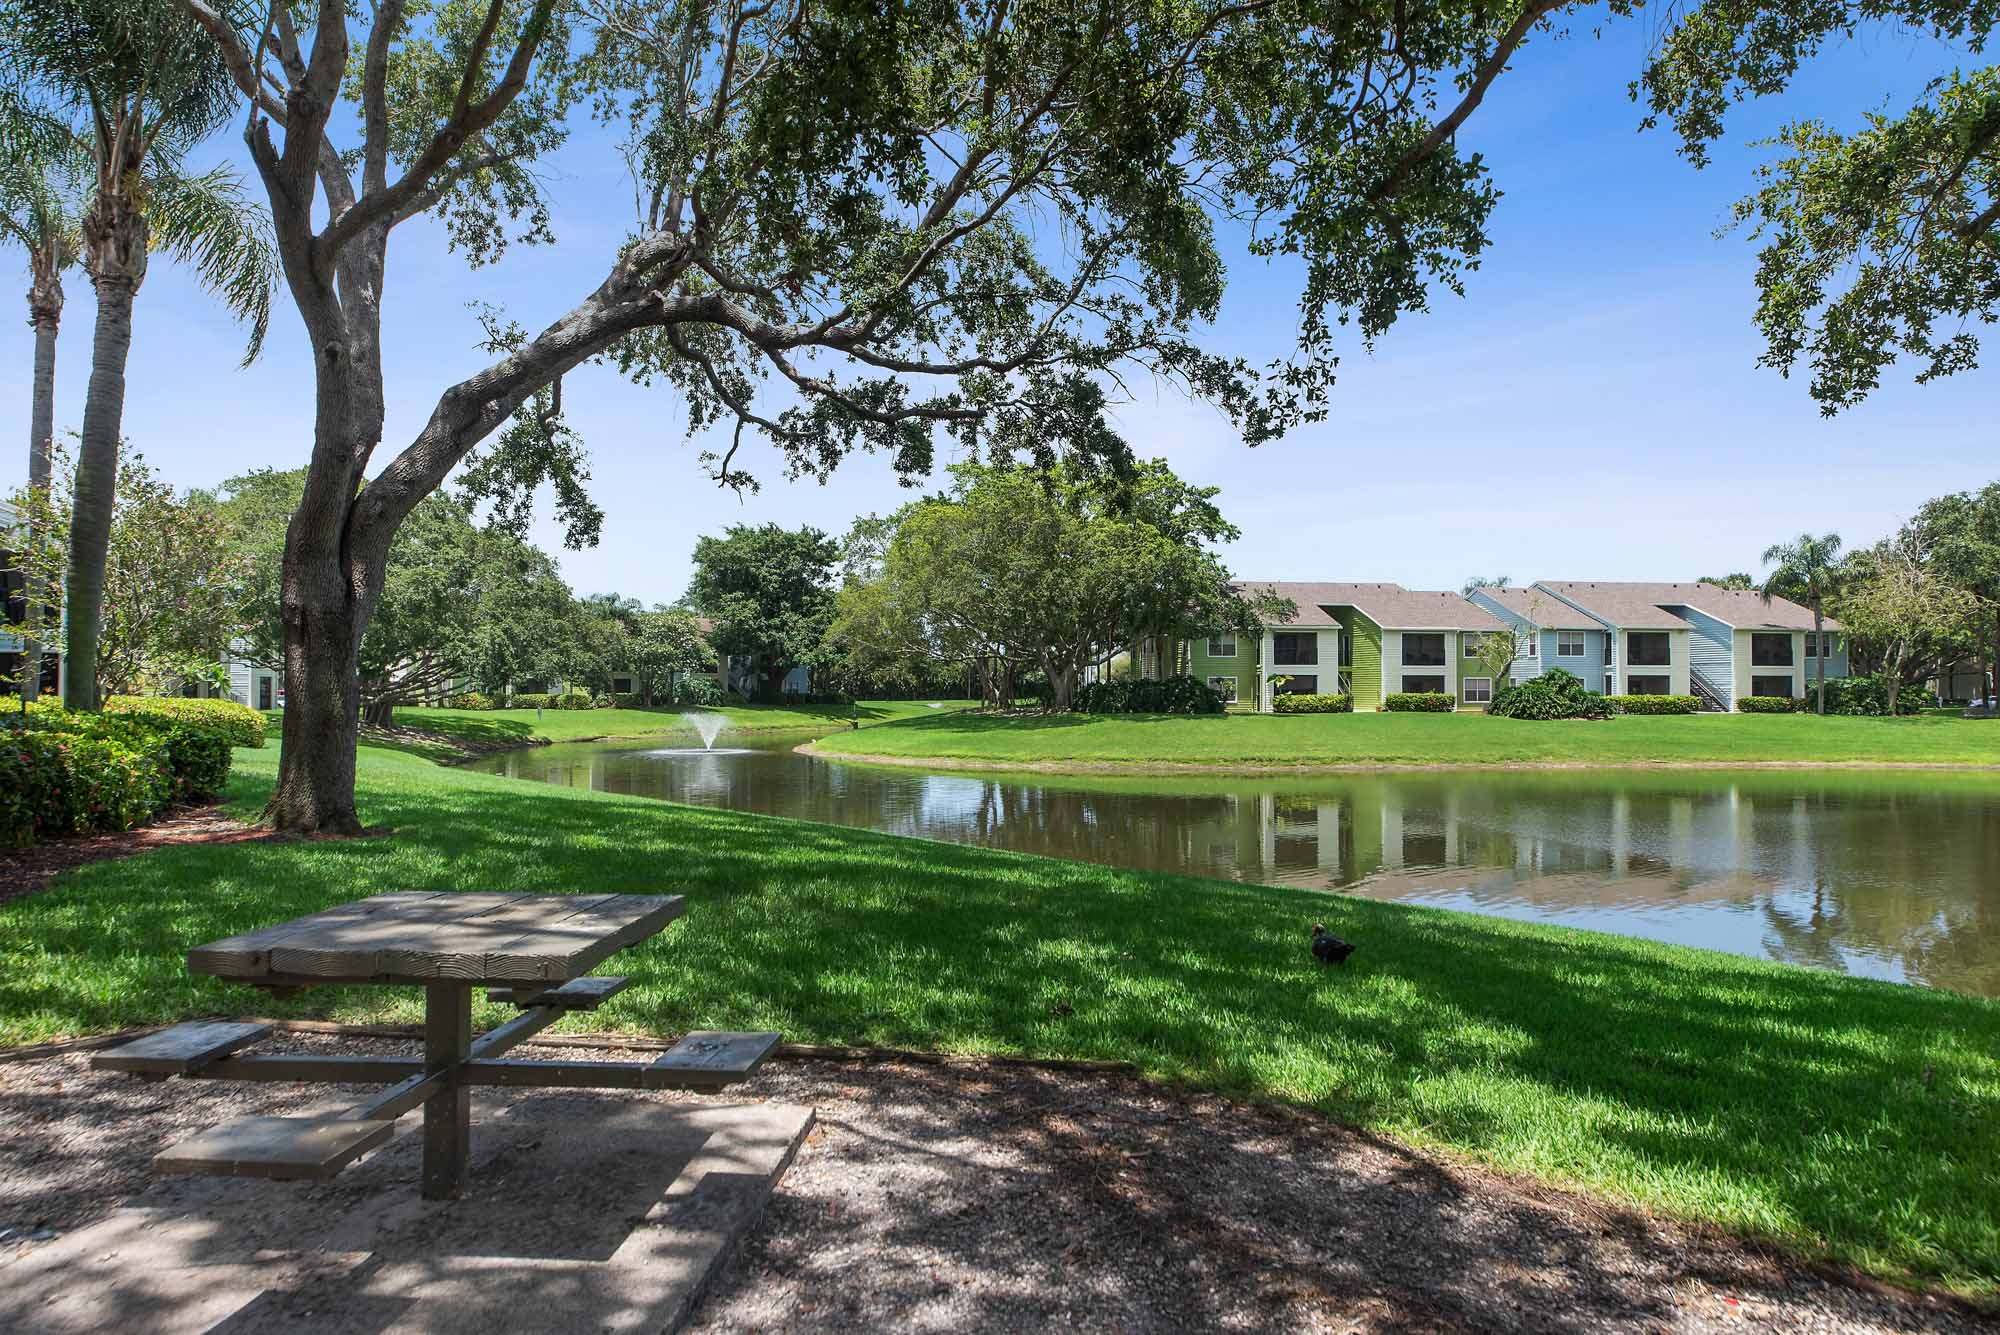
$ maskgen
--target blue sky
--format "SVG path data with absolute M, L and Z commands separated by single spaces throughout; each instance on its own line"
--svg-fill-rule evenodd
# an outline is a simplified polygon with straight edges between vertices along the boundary
M 1753 246 L 1743 234 L 1713 236 L 1763 152 L 1746 142 L 1792 117 L 1817 114 L 1851 126 L 1868 107 L 1903 105 L 1940 66 L 1935 46 L 1906 36 L 1871 35 L 1826 59 L 1783 101 L 1744 108 L 1711 167 L 1698 173 L 1675 155 L 1669 133 L 1638 134 L 1639 112 L 1624 93 L 1646 51 L 1643 21 L 1543 42 L 1498 84 L 1463 139 L 1486 153 L 1504 197 L 1493 223 L 1493 243 L 1463 300 L 1442 294 L 1429 314 L 1406 318 L 1372 352 L 1348 348 L 1329 421 L 1251 451 L 1214 412 L 1166 391 L 1121 408 L 1121 425 L 1143 455 L 1165 457 L 1184 477 L 1221 486 L 1224 510 L 1244 532 L 1227 557 L 1242 576 L 1395 581 L 1415 587 L 1455 587 L 1473 573 L 1533 578 L 1675 579 L 1752 568 L 1765 545 L 1810 527 L 1865 544 L 1889 530 L 1927 497 L 1995 479 L 1989 431 L 2000 390 L 1984 371 L 1919 388 L 1899 369 L 1863 407 L 1826 421 L 1798 382 L 1755 367 Z M 755 453 L 765 489 L 741 500 L 705 480 L 676 397 L 589 367 L 568 380 L 565 404 L 592 451 L 595 494 L 607 513 L 600 547 L 564 553 L 547 514 L 537 533 L 577 588 L 668 601 L 682 592 L 695 539 L 733 522 L 811 523 L 838 534 L 854 516 L 907 500 L 884 460 L 864 455 L 847 462 L 829 485 L 785 481 L 770 450 Z M 443 386 L 480 365 L 471 300 L 494 301 L 531 329 L 547 323 L 597 282 L 631 215 L 631 187 L 606 140 L 586 134 L 550 163 L 558 245 L 515 250 L 496 268 L 469 271 L 427 226 L 398 231 L 387 289 L 389 420 L 382 460 L 408 441 Z M 128 382 L 126 433 L 176 485 L 211 485 L 251 467 L 303 464 L 309 447 L 311 375 L 297 318 L 283 298 L 265 356 L 252 369 L 235 370 L 242 334 L 181 274 L 162 263 L 141 291 Z M 1261 360 L 1289 345 L 1296 327 L 1295 273 L 1248 258 L 1232 243 L 1229 298 L 1208 346 Z M 93 304 L 87 281 L 73 273 L 58 360 L 58 430 L 80 424 Z M 16 405 L 24 437 L 31 341 L 23 318 L 0 322 L 0 402 Z M 215 143 L 213 157 L 237 156 L 235 126 Z

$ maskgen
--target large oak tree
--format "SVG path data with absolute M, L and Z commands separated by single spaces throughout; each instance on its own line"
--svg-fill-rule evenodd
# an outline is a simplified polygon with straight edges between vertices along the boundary
M 1558 6 L 1388 0 L 971 0 L 448 0 L 419 9 L 403 0 L 290 0 L 241 11 L 210 0 L 179 0 L 217 42 L 249 107 L 246 140 L 271 202 L 288 285 L 313 348 L 312 464 L 284 557 L 287 712 L 271 821 L 293 831 L 355 831 L 356 654 L 397 527 L 462 461 L 525 407 L 541 432 L 540 468 L 561 477 L 574 461 L 560 437 L 562 377 L 595 357 L 677 396 L 695 430 L 718 428 L 731 443 L 706 460 L 724 484 L 752 482 L 736 446 L 749 431 L 776 442 L 793 474 L 823 474 L 856 449 L 884 450 L 908 477 L 926 473 L 939 432 L 970 448 L 1092 458 L 1121 450 L 1103 422 L 1105 388 L 1134 373 L 1167 379 L 1220 406 L 1253 444 L 1324 413 L 1342 324 L 1370 339 L 1477 260 L 1496 191 L 1453 137 L 1519 46 Z M 638 189 L 630 231 L 597 282 L 535 333 L 499 341 L 491 364 L 439 392 L 425 425 L 383 462 L 383 293 L 394 230 L 428 213 L 477 259 L 549 217 L 533 162 L 585 111 L 617 127 Z M 1297 353 L 1266 368 L 1204 352 L 1196 338 L 1218 311 L 1225 281 L 1214 233 L 1219 223 L 1249 226 L 1258 254 L 1287 257 L 1302 282 Z

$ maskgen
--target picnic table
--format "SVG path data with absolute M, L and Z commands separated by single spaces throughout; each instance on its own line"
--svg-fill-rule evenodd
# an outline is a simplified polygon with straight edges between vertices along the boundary
M 156 1155 L 158 1171 L 323 1180 L 390 1138 L 395 1120 L 420 1106 L 424 1109 L 423 1197 L 455 1198 L 464 1186 L 469 1150 L 471 1086 L 508 1086 L 712 1091 L 748 1077 L 778 1045 L 779 1034 L 695 1031 L 651 1063 L 508 1060 L 503 1054 L 571 1010 L 593 1010 L 628 983 L 622 976 L 589 976 L 588 971 L 620 950 L 652 937 L 683 912 L 680 896 L 469 893 L 381 894 L 202 946 L 188 953 L 189 970 L 285 992 L 325 984 L 422 985 L 426 992 L 425 1053 L 419 1058 L 306 1054 L 243 1055 L 240 1050 L 268 1036 L 273 1026 L 251 1022 L 194 1022 L 176 1025 L 96 1055 L 93 1066 L 147 1077 L 386 1084 L 386 1089 L 343 1113 L 320 1117 L 251 1116 L 206 1132 Z M 521 1015 L 476 1039 L 471 1026 L 472 993 L 478 987 L 521 1008 Z

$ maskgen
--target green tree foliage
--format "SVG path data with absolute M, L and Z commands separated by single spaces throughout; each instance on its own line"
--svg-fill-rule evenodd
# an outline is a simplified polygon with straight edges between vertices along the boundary
M 770 523 L 760 526 L 731 525 L 722 536 L 698 539 L 686 600 L 713 624 L 708 640 L 719 654 L 751 658 L 762 696 L 777 696 L 785 676 L 796 667 L 818 667 L 834 609 L 832 573 L 841 551 L 825 532 L 807 526 L 793 531 Z
M 187 680 L 212 678 L 239 623 L 242 556 L 230 544 L 226 525 L 202 495 L 179 496 L 147 465 L 142 455 L 128 448 L 122 453 L 117 496 L 109 534 L 95 680 L 87 684 L 95 700 L 121 694 L 175 692 Z M 32 537 L 17 556 L 27 585 L 45 588 L 53 602 L 27 602 L 28 621 L 7 627 L 11 633 L 48 642 L 56 638 L 63 613 L 60 575 L 68 563 L 77 473 L 60 445 L 52 459 L 53 477 L 49 487 L 24 489 L 13 499 Z
M 1835 532 L 1817 536 L 1806 533 L 1789 542 L 1773 544 L 1764 551 L 1761 559 L 1773 567 L 1760 589 L 1766 603 L 1779 596 L 1804 603 L 1812 612 L 1815 637 L 1823 633 L 1825 604 L 1837 593 L 1840 575 L 1839 556 L 1843 540 Z M 1825 667 L 1826 654 L 1814 654 L 1816 673 L 1816 713 L 1826 713 Z
M 1991 483 L 1978 491 L 1953 494 L 1931 500 L 1921 507 L 1912 522 L 1942 575 L 1967 591 L 1976 600 L 1973 653 L 1983 682 L 1991 671 L 2000 670 L 2000 483 Z
M 1125 450 L 1106 425 L 1106 397 L 1131 373 L 1164 380 L 1220 407 L 1251 442 L 1324 416 L 1343 339 L 1366 344 L 1478 263 L 1497 189 L 1456 135 L 1519 48 L 1560 6 L 1545 0 L 1497 11 L 1468 1 L 1366 10 L 1320 0 L 918 4 L 620 0 L 575 7 L 553 0 L 446 0 L 434 5 L 307 0 L 264 13 L 179 0 L 207 29 L 249 109 L 248 150 L 267 188 L 293 298 L 307 327 L 346 356 L 314 358 L 314 451 L 286 585 L 297 638 L 274 821 L 290 829 L 354 831 L 350 663 L 398 526 L 465 458 L 525 406 L 545 417 L 566 374 L 596 358 L 674 394 L 692 431 L 719 433 L 707 467 L 724 484 L 754 485 L 747 435 L 766 438 L 791 474 L 823 475 L 855 450 L 880 450 L 908 478 L 928 471 L 940 436 L 965 448 L 1122 465 Z M 380 467 L 386 254 L 394 227 L 428 212 L 475 262 L 545 233 L 551 212 L 535 162 L 585 113 L 612 125 L 637 186 L 631 229 L 604 253 L 604 271 L 461 383 L 442 385 L 423 427 Z M 1225 287 L 1216 220 L 1255 220 L 1258 251 L 1301 276 L 1297 349 L 1266 368 L 1203 349 Z
M 1860 553 L 1850 562 L 1847 584 L 1839 599 L 1839 614 L 1850 635 L 1869 647 L 1884 676 L 1899 688 L 1887 694 L 1890 712 L 1896 712 L 1901 683 L 1919 681 L 1971 650 L 1978 609 L 1976 598 L 1942 572 L 1921 530 L 1911 524 L 1894 537 Z
M 949 492 L 901 511 L 874 579 L 851 579 L 841 592 L 835 634 L 851 657 L 870 664 L 970 664 L 979 669 L 989 704 L 1011 700 L 1013 673 L 1024 666 L 1045 676 L 1056 708 L 1071 708 L 1083 670 L 1142 637 L 1182 638 L 1228 628 L 1248 635 L 1258 622 L 1259 608 L 1236 592 L 1213 546 L 1236 536 L 1213 502 L 1217 489 L 1189 487 L 1158 460 L 1140 464 L 1126 482 L 1058 462 L 1046 470 L 971 462 L 954 466 Z
M 558 676 L 566 669 L 576 623 L 573 600 L 552 559 L 503 528 L 478 525 L 469 500 L 441 492 L 428 500 L 403 528 L 385 578 L 380 610 L 362 643 L 358 663 L 364 708 L 371 722 L 388 724 L 396 706 L 434 697 L 455 681 L 469 679 L 482 690 L 498 692 L 516 679 Z M 241 558 L 238 599 L 244 611 L 241 651 L 249 660 L 275 668 L 283 665 L 281 574 L 286 527 L 304 484 L 304 470 L 261 470 L 226 480 L 214 503 Z
M 1865 109 L 1850 128 L 1811 118 L 1786 125 L 1774 138 L 1775 156 L 1758 169 L 1756 189 L 1736 205 L 1735 220 L 1760 241 L 1757 323 L 1767 343 L 1760 362 L 1787 375 L 1804 363 L 1813 397 L 1828 416 L 1863 400 L 1898 356 L 1911 360 L 1920 383 L 1974 367 L 1980 343 L 1975 330 L 2000 314 L 2000 251 L 1993 228 L 2000 219 L 2000 70 L 1962 67 L 1966 54 L 1982 51 L 1996 20 L 1988 7 L 1889 0 L 1827 5 L 1790 0 L 1760 5 L 1704 0 L 1671 27 L 1633 91 L 1650 105 L 1649 121 L 1671 118 L 1689 159 L 1703 166 L 1734 102 L 1783 93 L 1822 49 L 1872 26 L 1897 25 L 1932 43 L 1938 74 L 1907 109 Z
M 1701 576 L 1697 582 L 1732 591 L 1755 591 L 1758 587 L 1758 583 L 1754 576 L 1746 572 L 1735 572 L 1724 576 Z

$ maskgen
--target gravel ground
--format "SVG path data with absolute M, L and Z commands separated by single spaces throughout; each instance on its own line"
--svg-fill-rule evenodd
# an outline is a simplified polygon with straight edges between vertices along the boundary
M 693 1324 L 705 1331 L 1012 1330 L 1030 1329 L 1388 1331 L 1967 1331 L 2000 1329 L 1995 1317 L 1951 1300 L 1915 1295 L 1778 1257 L 1715 1232 L 1602 1206 L 1577 1196 L 1426 1156 L 1300 1112 L 1177 1092 L 1126 1075 L 1008 1066 L 787 1060 L 766 1069 L 741 1095 L 813 1104 L 820 1120 L 754 1233 L 713 1287 Z M 146 1194 L 149 1158 L 162 1144 L 244 1112 L 279 1112 L 323 1100 L 327 1088 L 184 1081 L 154 1084 L 90 1072 L 85 1053 L 0 1064 L 0 1284 L 10 1260 Z M 412 1043 L 286 1034 L 285 1050 L 409 1053 Z M 562 1056 L 618 1058 L 619 1052 L 566 1049 Z

